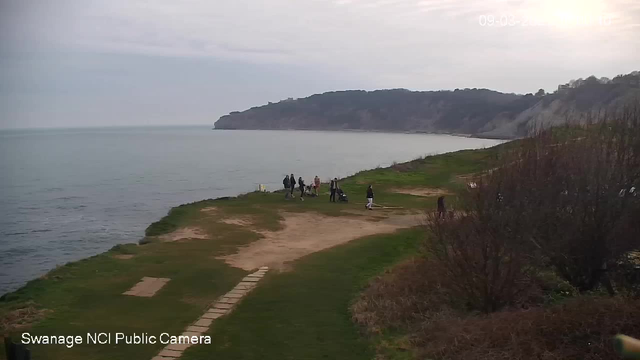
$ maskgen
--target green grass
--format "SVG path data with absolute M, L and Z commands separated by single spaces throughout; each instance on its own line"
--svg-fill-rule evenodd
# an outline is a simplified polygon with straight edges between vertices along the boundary
M 329 203 L 327 195 L 305 201 L 284 200 L 283 193 L 252 193 L 226 199 L 206 200 L 177 207 L 146 229 L 145 245 L 126 244 L 116 246 L 109 252 L 57 268 L 42 278 L 30 282 L 19 290 L 0 299 L 0 327 L 19 322 L 12 315 L 18 309 L 33 308 L 45 311 L 41 318 L 31 319 L 29 333 L 44 335 L 73 335 L 91 332 L 159 333 L 166 332 L 177 335 L 205 311 L 211 302 L 230 289 L 245 275 L 244 271 L 230 267 L 215 257 L 235 252 L 238 247 L 259 239 L 259 235 L 251 230 L 221 222 L 224 217 L 250 216 L 255 230 L 279 230 L 282 212 L 316 212 L 330 216 L 344 216 L 347 210 L 362 210 L 367 184 L 373 184 L 376 194 L 376 202 L 410 211 L 421 211 L 435 206 L 435 199 L 399 194 L 392 190 L 402 187 L 439 187 L 455 191 L 464 185 L 458 176 L 492 168 L 500 151 L 499 147 L 484 150 L 464 151 L 418 159 L 408 163 L 361 172 L 340 182 L 349 197 L 350 203 Z M 211 332 L 214 344 L 195 347 L 186 353 L 187 359 L 206 358 L 239 359 L 311 359 L 315 358 L 346 359 L 373 358 L 372 350 L 350 320 L 347 306 L 369 278 L 416 249 L 420 232 L 409 230 L 395 234 L 370 237 L 308 256 L 296 262 L 292 272 L 268 275 L 254 293 L 241 303 L 233 315 L 215 322 Z M 70 349 L 60 346 L 30 346 L 34 359 L 150 359 L 164 346 L 159 344 L 142 346 L 78 346 Z M 172 280 L 152 298 L 123 297 L 123 292 L 135 285 L 143 276 L 168 277 Z M 195 226 L 206 232 L 211 239 L 169 243 L 159 242 L 157 237 L 185 226 Z M 114 259 L 115 254 L 135 254 L 130 260 Z M 20 331 L 15 330 L 8 334 L 19 340 Z M 216 207 L 216 212 L 202 212 L 207 207 Z M 0 343 L 0 355 L 5 353 Z
M 413 229 L 392 234 L 367 237 L 321 252 L 309 255 L 295 262 L 295 271 L 268 275 L 254 292 L 247 296 L 232 314 L 215 322 L 208 334 L 212 336 L 212 344 L 193 346 L 183 355 L 183 359 L 252 359 L 261 360 L 306 359 L 373 359 L 374 351 L 351 320 L 349 305 L 370 278 L 407 256 L 417 251 L 422 235 L 422 231 Z
M 28 332 L 39 335 L 81 335 L 85 338 L 87 332 L 158 333 L 159 329 L 174 334 L 180 334 L 185 327 L 204 312 L 210 302 L 230 289 L 245 275 L 244 271 L 226 266 L 222 261 L 210 259 L 211 243 L 194 241 L 182 243 L 146 245 L 138 256 L 130 260 L 117 260 L 108 253 L 65 265 L 49 273 L 45 279 L 34 280 L 18 291 L 8 295 L 2 303 L 0 316 L 25 303 L 34 302 L 38 307 L 51 310 L 44 319 L 33 326 Z M 163 345 L 127 346 L 78 346 L 70 349 L 60 346 L 32 346 L 31 349 L 34 359 L 149 359 L 157 353 Z M 152 298 L 144 298 L 120 295 L 140 280 L 143 276 L 168 277 L 172 280 Z M 19 339 L 19 333 L 13 333 L 15 339 Z

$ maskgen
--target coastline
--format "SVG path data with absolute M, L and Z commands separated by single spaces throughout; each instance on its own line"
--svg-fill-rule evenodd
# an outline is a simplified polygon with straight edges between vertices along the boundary
M 446 135 L 458 137 L 497 140 L 503 140 L 508 141 L 520 139 L 522 137 L 512 136 L 502 136 L 479 134 L 471 134 L 442 131 L 403 130 L 393 130 L 385 129 L 387 130 L 373 129 L 348 129 L 344 128 L 334 129 L 297 128 L 269 129 L 252 129 L 230 128 L 216 128 L 215 126 L 210 130 L 218 131 L 222 131 L 226 130 L 231 131 L 255 130 L 260 131 L 304 131 L 327 132 L 343 132 L 366 133 L 376 133 L 399 134 L 413 134 L 436 135 Z
M 133 245 L 139 245 L 140 241 L 144 241 L 145 237 L 144 235 L 135 242 L 127 242 L 114 245 L 106 250 L 74 260 L 58 264 L 53 268 L 43 273 L 28 280 L 20 286 L 14 289 L 0 295 L 0 300 L 13 293 L 20 291 L 30 283 L 39 279 L 48 277 L 50 273 L 58 268 L 63 267 L 69 264 L 80 262 L 93 257 L 106 254 L 122 246 Z M 166 211 L 166 215 L 160 218 L 156 221 L 148 225 L 145 229 L 147 229 L 155 223 L 162 220 L 165 217 L 174 209 L 200 202 L 213 201 L 218 201 L 224 199 L 235 198 L 245 196 L 252 192 L 239 192 L 236 194 L 227 195 L 214 198 L 204 199 L 171 207 Z M 473 137 L 462 134 L 442 134 L 415 132 L 395 132 L 395 134 L 418 134 L 443 135 L 459 137 L 471 138 Z M 344 130 L 346 132 L 360 132 L 365 133 L 369 132 L 394 134 L 389 132 L 381 131 L 371 131 L 355 129 L 351 130 Z M 326 131 L 324 130 L 292 130 L 289 131 Z M 372 171 L 375 167 L 369 169 L 361 170 L 360 172 Z M 276 131 L 282 131 L 280 130 L 272 129 Z M 337 131 L 343 131 L 341 130 L 334 130 Z
M 99 331 L 109 324 L 117 324 L 113 331 L 128 333 L 161 331 L 177 335 L 218 298 L 258 267 L 267 266 L 271 269 L 266 288 L 273 281 L 290 281 L 292 276 L 301 276 L 299 283 L 284 286 L 295 293 L 280 299 L 282 287 L 271 287 L 279 307 L 300 306 L 303 311 L 309 289 L 300 286 L 309 283 L 309 276 L 316 277 L 329 287 L 344 286 L 339 298 L 322 299 L 330 293 L 314 287 L 319 293 L 312 296 L 322 306 L 330 304 L 318 317 L 310 316 L 307 321 L 323 321 L 327 314 L 343 314 L 348 319 L 348 308 L 343 306 L 366 279 L 414 252 L 420 243 L 421 232 L 416 228 L 420 214 L 426 209 L 435 208 L 434 193 L 417 195 L 400 192 L 396 188 L 437 187 L 452 194 L 463 186 L 459 177 L 493 167 L 500 144 L 490 148 L 463 150 L 420 158 L 401 164 L 361 171 L 340 181 L 340 186 L 350 197 L 349 203 L 331 203 L 325 196 L 327 184 L 322 185 L 322 197 L 305 201 L 286 201 L 281 191 L 244 193 L 236 196 L 204 200 L 174 207 L 163 217 L 147 227 L 144 244 L 121 244 L 94 256 L 62 265 L 0 297 L 0 333 L 17 338 L 26 331 L 34 335 L 73 334 Z M 78 346 L 78 351 L 44 345 L 31 345 L 30 349 L 42 360 L 65 358 L 69 360 L 79 360 L 106 348 Z M 101 358 L 151 358 L 161 350 L 158 344 L 144 347 L 111 347 Z M 152 299 L 126 295 L 144 278 L 170 279 Z M 362 198 L 368 182 L 376 184 L 376 195 L 383 207 L 371 212 L 362 209 Z M 353 324 L 349 321 L 335 325 L 338 336 L 352 337 Z M 342 275 L 352 271 L 354 277 L 336 284 L 333 269 Z M 323 259 L 323 271 L 318 272 L 314 259 Z M 256 312 L 249 311 L 242 305 L 241 316 L 251 316 Z M 281 310 L 267 310 L 271 316 L 282 317 Z M 205 351 L 212 348 L 196 346 L 196 350 Z M 404 170 L 409 176 L 397 176 Z M 328 221 L 338 226 L 324 226 Z

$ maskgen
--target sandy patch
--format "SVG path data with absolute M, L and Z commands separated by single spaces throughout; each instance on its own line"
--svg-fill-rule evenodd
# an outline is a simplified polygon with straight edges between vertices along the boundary
M 135 285 L 129 290 L 123 293 L 123 295 L 137 296 L 142 297 L 152 297 L 171 280 L 168 278 L 143 277 L 140 282 Z
M 226 219 L 221 219 L 220 221 L 226 224 L 232 225 L 245 226 L 251 226 L 253 223 L 251 219 L 249 218 L 224 218 Z
M 430 197 L 448 195 L 452 193 L 444 189 L 432 188 L 399 188 L 397 189 L 391 189 L 392 192 L 410 195 L 425 197 Z
M 214 213 L 218 211 L 218 208 L 216 207 L 204 207 L 206 208 L 202 208 L 200 211 L 204 213 Z
M 189 239 L 208 239 L 209 237 L 204 231 L 199 228 L 195 227 L 184 227 L 186 228 L 181 228 L 173 232 L 163 235 L 157 236 L 161 241 L 168 242 L 184 240 Z
M 220 257 L 229 265 L 247 270 L 251 270 L 265 265 L 278 269 L 283 269 L 286 263 L 311 253 L 323 250 L 365 236 L 382 233 L 389 233 L 401 228 L 414 226 L 420 224 L 420 217 L 413 215 L 398 216 L 375 222 L 369 221 L 367 217 L 331 217 L 313 213 L 285 213 L 283 223 L 284 229 L 277 231 L 262 231 L 263 238 L 239 249 L 237 253 Z
M 128 260 L 134 257 L 134 255 L 128 254 L 117 254 L 112 256 L 115 257 L 113 258 L 124 260 Z

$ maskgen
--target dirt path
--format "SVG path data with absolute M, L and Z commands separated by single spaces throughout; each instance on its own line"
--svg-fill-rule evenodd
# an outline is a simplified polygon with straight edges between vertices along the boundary
M 415 196 L 428 197 L 447 195 L 451 194 L 450 192 L 444 189 L 434 188 L 397 188 L 390 191 L 397 193 L 411 195 Z
M 401 228 L 406 228 L 421 224 L 421 217 L 417 215 L 405 215 L 391 216 L 381 220 L 382 213 L 362 211 L 363 215 L 368 216 L 354 217 L 347 216 L 339 217 L 326 216 L 315 213 L 284 213 L 283 229 L 275 232 L 267 231 L 258 232 L 265 237 L 240 248 L 237 253 L 220 257 L 229 265 L 247 270 L 251 270 L 265 265 L 275 269 L 284 269 L 286 263 L 312 253 L 345 243 L 358 238 L 379 233 L 389 233 Z

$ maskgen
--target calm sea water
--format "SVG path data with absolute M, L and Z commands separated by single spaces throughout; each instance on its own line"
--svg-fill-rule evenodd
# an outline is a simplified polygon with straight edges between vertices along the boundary
M 413 159 L 422 155 L 493 146 L 500 141 L 439 135 L 335 132 L 287 131 L 213 131 L 208 127 L 150 127 L 146 128 L 121 128 L 0 131 L 0 294 L 16 289 L 27 281 L 43 274 L 57 265 L 100 253 L 119 243 L 137 242 L 142 236 L 146 227 L 166 214 L 170 207 L 203 199 L 238 194 L 256 189 L 259 184 L 266 184 L 268 189 L 280 189 L 283 176 L 291 172 L 310 181 L 316 174 L 325 180 L 335 176 L 343 177 L 364 169 Z

